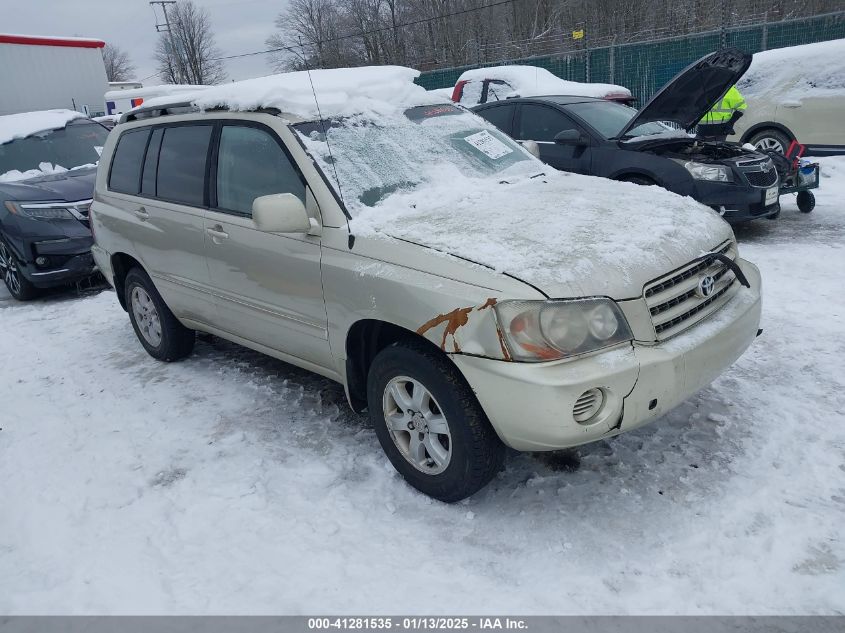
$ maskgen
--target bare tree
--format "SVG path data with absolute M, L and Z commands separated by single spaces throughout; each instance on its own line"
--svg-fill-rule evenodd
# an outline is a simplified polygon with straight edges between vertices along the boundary
M 106 44 L 102 51 L 108 82 L 115 82 L 128 81 L 134 74 L 136 67 L 132 64 L 127 52 L 112 44 Z
M 208 11 L 195 5 L 192 0 L 180 0 L 168 10 L 170 31 L 161 33 L 155 49 L 155 56 L 161 76 L 166 82 L 176 84 L 214 84 L 222 82 L 226 77 L 224 66 L 214 42 Z

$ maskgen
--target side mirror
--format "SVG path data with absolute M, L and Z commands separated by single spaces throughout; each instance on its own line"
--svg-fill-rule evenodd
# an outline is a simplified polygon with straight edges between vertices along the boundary
M 304 205 L 300 199 L 290 193 L 265 195 L 257 198 L 253 201 L 252 210 L 253 222 L 260 231 L 273 233 L 307 233 L 312 230 L 311 222 Z
M 523 141 L 520 141 L 520 143 L 528 152 L 534 156 L 539 159 L 540 157 L 540 149 L 538 143 L 532 140 L 527 140 Z
M 577 130 L 571 129 L 567 130 L 564 130 L 558 133 L 554 138 L 555 143 L 565 145 L 571 145 L 580 146 L 589 145 L 589 140 L 585 137 Z

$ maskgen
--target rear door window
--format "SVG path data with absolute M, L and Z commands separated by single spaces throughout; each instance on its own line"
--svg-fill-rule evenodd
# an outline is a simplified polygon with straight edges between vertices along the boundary
M 299 172 L 274 136 L 265 130 L 250 126 L 224 125 L 221 132 L 218 156 L 216 182 L 217 208 L 251 217 L 253 199 L 266 195 L 282 193 L 292 193 L 305 203 L 305 186 Z
M 508 135 L 512 135 L 512 123 L 514 112 L 516 108 L 512 105 L 500 105 L 486 108 L 476 113 L 488 121 Z
M 142 166 L 149 133 L 149 128 L 124 132 L 120 137 L 111 164 L 108 187 L 112 191 L 136 195 L 139 193 Z
M 205 202 L 204 192 L 207 156 L 213 129 L 212 125 L 165 126 L 160 148 L 156 181 L 156 197 L 169 201 L 194 206 L 204 206 Z
M 533 140 L 539 142 L 553 142 L 556 135 L 560 132 L 565 130 L 578 129 L 571 119 L 552 107 L 530 104 L 521 105 L 519 127 L 515 137 L 521 140 Z
M 142 179 L 141 191 L 142 195 L 152 196 L 156 196 L 156 188 L 157 166 L 162 136 L 164 130 L 161 128 L 153 130 L 148 146 L 144 162 L 144 169 Z

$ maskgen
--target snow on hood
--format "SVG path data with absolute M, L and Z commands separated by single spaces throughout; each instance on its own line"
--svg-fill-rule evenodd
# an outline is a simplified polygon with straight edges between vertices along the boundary
M 583 83 L 564 80 L 556 76 L 546 69 L 532 66 L 512 65 L 480 68 L 466 71 L 460 76 L 458 81 L 481 81 L 485 79 L 492 79 L 506 81 L 514 90 L 514 96 L 527 97 L 549 95 L 583 96 L 588 97 L 604 98 L 610 95 L 631 97 L 631 93 L 627 88 L 618 85 L 598 83 Z
M 97 164 L 89 164 L 73 167 L 68 169 L 59 165 L 54 165 L 48 162 L 39 163 L 39 168 L 25 171 L 13 170 L 0 174 L 0 183 L 21 181 L 48 175 L 62 174 L 67 172 L 85 169 L 97 168 Z
M 320 112 L 324 118 L 348 116 L 363 113 L 391 113 L 410 106 L 443 103 L 444 97 L 430 93 L 413 82 L 420 72 L 410 68 L 395 66 L 379 66 L 353 68 L 314 70 L 309 73 L 305 71 L 280 74 L 213 86 L 196 93 L 190 101 L 202 110 L 225 107 L 233 111 L 248 111 L 260 108 L 273 108 L 308 119 L 316 118 Z M 166 104 L 165 97 L 145 102 L 144 106 Z
M 845 96 L 845 38 L 831 41 L 771 50 L 754 54 L 751 66 L 737 85 L 746 98 L 764 97 L 768 92 L 798 99 L 810 96 Z
M 41 132 L 63 128 L 71 121 L 77 118 L 85 118 L 84 114 L 75 111 L 62 109 L 30 112 L 0 116 L 0 145 L 18 138 L 23 138 Z
M 361 211 L 349 224 L 355 234 L 404 239 L 473 261 L 524 280 L 556 298 L 601 295 L 623 300 L 640 294 L 645 283 L 683 265 L 732 237 L 732 230 L 716 213 L 691 199 L 658 188 L 548 170 L 544 176 L 498 183 L 464 177 L 445 168 L 437 185 L 392 195 L 376 206 Z

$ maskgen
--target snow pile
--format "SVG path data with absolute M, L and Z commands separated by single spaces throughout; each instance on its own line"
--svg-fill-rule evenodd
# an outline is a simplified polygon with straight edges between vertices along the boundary
M 428 92 L 440 99 L 444 99 L 446 101 L 452 101 L 452 95 L 454 91 L 454 87 L 448 87 L 444 88 L 432 89 L 428 91 Z
M 273 108 L 305 118 L 314 118 L 320 113 L 325 117 L 348 116 L 364 112 L 394 112 L 399 108 L 444 102 L 442 98 L 413 83 L 420 71 L 398 66 L 368 67 L 320 70 L 297 72 L 280 74 L 214 86 L 200 92 L 192 102 L 202 110 L 224 107 L 234 111 L 247 111 L 262 108 Z M 155 105 L 163 105 L 157 98 Z
M 209 86 L 184 84 L 179 85 L 163 84 L 162 85 L 146 86 L 138 88 L 123 90 L 113 90 L 105 93 L 105 101 L 112 101 L 121 99 L 150 98 L 190 94 L 209 88 Z
M 0 183 L 20 181 L 47 175 L 53 175 L 83 169 L 97 168 L 97 164 L 89 164 L 73 167 L 68 169 L 59 165 L 54 165 L 48 162 L 43 162 L 39 164 L 39 168 L 25 171 L 13 170 L 0 174 Z
M 513 88 L 513 92 L 504 95 L 498 94 L 499 98 L 516 97 L 527 97 L 549 95 L 561 95 L 606 98 L 610 96 L 617 97 L 632 97 L 631 92 L 626 88 L 618 85 L 598 83 L 581 83 L 561 79 L 545 69 L 533 66 L 512 65 L 481 68 L 465 71 L 460 77 L 458 81 L 481 81 L 488 79 L 505 81 Z
M 751 67 L 736 85 L 745 97 L 758 98 L 773 94 L 783 97 L 798 99 L 811 96 L 845 96 L 845 38 L 831 41 L 771 50 L 754 54 Z
M 85 115 L 79 112 L 65 109 L 55 109 L 51 110 L 30 112 L 0 116 L 0 145 L 18 138 L 24 138 L 40 132 L 63 128 L 71 121 L 77 118 L 84 118 Z

